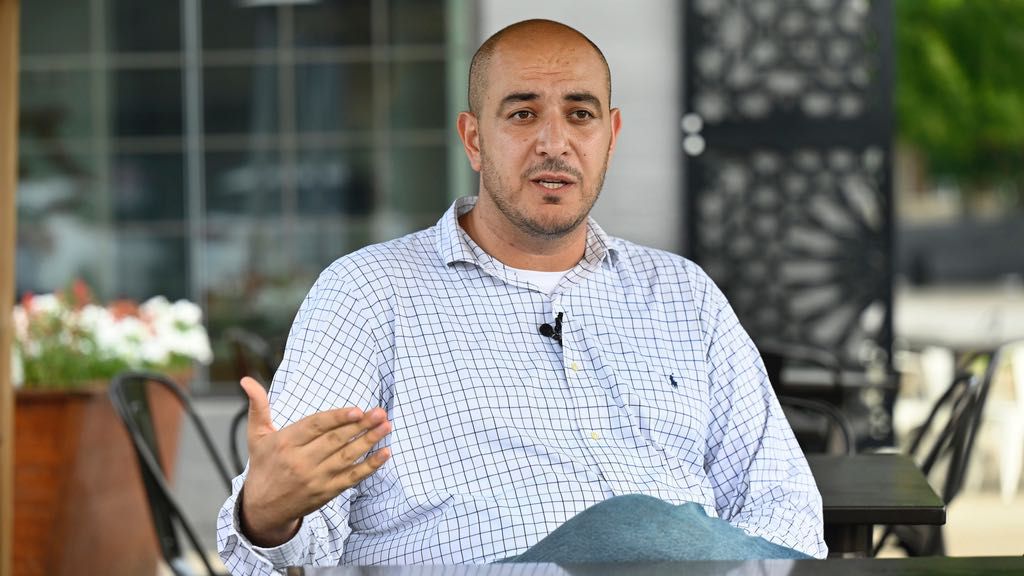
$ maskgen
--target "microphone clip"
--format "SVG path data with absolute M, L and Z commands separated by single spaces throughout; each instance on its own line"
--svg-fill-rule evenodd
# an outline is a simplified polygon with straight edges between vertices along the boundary
M 546 323 L 540 325 L 539 330 L 540 334 L 556 341 L 561 347 L 562 343 L 562 321 L 563 313 L 559 312 L 556 316 L 554 327 L 550 324 Z

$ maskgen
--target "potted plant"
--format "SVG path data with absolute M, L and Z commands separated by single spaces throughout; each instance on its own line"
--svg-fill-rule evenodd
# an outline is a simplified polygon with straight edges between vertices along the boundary
M 14 311 L 13 379 L 15 386 L 15 520 L 14 567 L 17 574 L 152 574 L 156 568 L 158 552 L 141 479 L 130 440 L 106 396 L 106 383 L 124 369 L 148 369 L 168 374 L 186 386 L 194 363 L 210 363 L 212 356 L 200 309 L 191 302 L 154 297 L 141 304 L 125 300 L 98 305 L 85 284 L 77 280 L 67 292 L 24 297 Z M 173 400 L 154 393 L 154 417 L 161 443 L 168 448 L 161 454 L 169 471 L 173 469 L 180 418 Z

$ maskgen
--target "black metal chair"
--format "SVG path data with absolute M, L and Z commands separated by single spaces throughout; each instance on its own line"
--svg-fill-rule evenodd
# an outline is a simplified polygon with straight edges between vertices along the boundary
M 770 381 L 793 429 L 798 442 L 805 453 L 837 452 L 847 454 L 856 453 L 856 435 L 850 420 L 837 406 L 842 396 L 840 363 L 836 357 L 824 350 L 768 342 L 758 347 Z M 823 381 L 812 388 L 801 388 L 790 385 L 784 379 L 784 370 L 791 362 L 815 369 Z M 811 393 L 816 397 L 807 397 Z
M 803 398 L 812 397 L 836 406 L 843 401 L 842 375 L 842 362 L 836 355 L 825 349 L 801 345 L 787 344 L 775 341 L 765 341 L 757 345 L 772 385 L 778 395 L 795 396 Z M 789 372 L 801 369 L 813 373 L 814 384 L 796 383 L 786 378 Z
M 916 461 L 924 474 L 936 485 L 941 485 L 940 495 L 947 507 L 962 489 L 985 403 L 1002 355 L 1002 349 L 990 354 L 974 354 L 964 358 L 952 383 L 936 401 L 922 425 L 914 431 L 907 453 Z M 941 526 L 896 526 L 887 526 L 874 546 L 873 555 L 878 553 L 890 537 L 896 537 L 896 543 L 911 556 L 928 556 L 945 555 L 945 543 Z M 988 360 L 984 371 L 980 374 L 969 369 L 980 356 L 986 356 Z M 941 471 L 942 477 L 934 478 Z M 937 466 L 941 461 L 945 466 Z M 939 415 L 945 415 L 944 421 Z
M 268 388 L 279 362 L 267 341 L 258 335 L 239 327 L 233 327 L 225 331 L 225 337 L 230 344 L 234 355 L 235 375 L 238 380 L 247 375 L 253 378 Z M 241 474 L 245 465 L 240 446 L 240 435 L 248 414 L 248 402 L 246 401 L 233 416 L 229 429 L 229 445 L 231 461 L 236 473 Z
M 205 426 L 195 411 L 187 394 L 175 383 L 161 374 L 146 372 L 123 372 L 114 378 L 109 389 L 109 396 L 116 411 L 127 428 L 137 456 L 157 538 L 164 559 L 175 575 L 184 576 L 193 574 L 191 567 L 185 560 L 183 545 L 176 530 L 184 532 L 187 541 L 200 558 L 208 574 L 223 574 L 211 565 L 199 540 L 181 505 L 174 496 L 169 484 L 169 478 L 161 463 L 161 449 L 157 439 L 150 400 L 150 386 L 160 386 L 172 393 L 196 430 L 227 492 L 231 492 L 231 477 Z
M 792 396 L 779 395 L 778 400 L 786 413 L 798 442 L 805 453 L 823 453 L 836 452 L 849 455 L 856 454 L 855 432 L 849 420 L 838 408 L 826 401 Z M 812 424 L 795 425 L 793 412 L 811 416 L 816 421 Z

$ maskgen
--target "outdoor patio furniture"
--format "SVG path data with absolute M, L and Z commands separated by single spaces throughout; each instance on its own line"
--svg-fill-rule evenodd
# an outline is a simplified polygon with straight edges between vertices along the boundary
M 213 443 L 206 427 L 194 409 L 188 394 L 172 381 L 161 374 L 144 372 L 123 372 L 114 378 L 109 389 L 109 397 L 130 435 L 138 460 L 160 549 L 167 564 L 176 576 L 193 575 L 191 564 L 186 561 L 185 549 L 176 530 L 183 530 L 188 543 L 197 554 L 207 573 L 212 575 L 224 573 L 215 569 L 206 556 L 206 548 L 201 544 L 191 523 L 187 518 L 183 508 L 172 492 L 168 473 L 161 464 L 161 448 L 158 443 L 149 401 L 150 386 L 160 386 L 171 392 L 198 433 L 201 442 L 223 482 L 226 495 L 231 492 L 231 477 L 223 459 Z

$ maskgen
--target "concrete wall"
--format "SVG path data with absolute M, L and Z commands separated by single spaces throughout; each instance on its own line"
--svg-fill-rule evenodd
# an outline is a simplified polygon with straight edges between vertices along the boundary
M 578 29 L 601 47 L 611 67 L 613 86 L 613 104 L 622 110 L 623 126 L 615 157 L 610 165 L 603 192 L 592 214 L 605 230 L 612 234 L 655 247 L 676 251 L 681 248 L 683 239 L 682 153 L 679 142 L 682 62 L 681 44 L 682 4 L 673 0 L 645 0 L 640 4 L 619 0 L 590 0 L 583 2 L 564 0 L 522 0 L 517 2 L 482 0 L 479 5 L 479 42 L 508 24 L 530 18 L 546 18 L 559 21 Z

